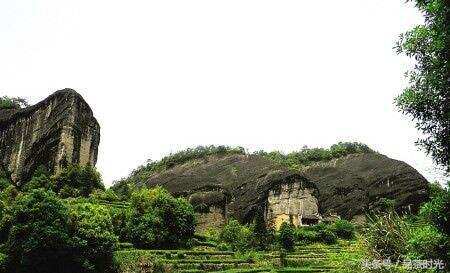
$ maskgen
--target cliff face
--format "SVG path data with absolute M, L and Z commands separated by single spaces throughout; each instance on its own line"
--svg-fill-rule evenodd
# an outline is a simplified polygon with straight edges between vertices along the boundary
M 316 185 L 319 191 L 319 201 L 322 213 L 335 213 L 349 219 L 363 215 L 373 209 L 382 205 L 382 198 L 394 200 L 396 209 L 400 211 L 408 210 L 415 211 L 421 203 L 428 198 L 428 182 L 419 172 L 407 164 L 401 161 L 395 160 L 383 155 L 375 153 L 369 153 L 365 154 L 354 154 L 327 162 L 315 164 L 307 168 L 302 174 Z
M 182 164 L 151 176 L 146 185 L 152 187 L 158 185 L 165 187 L 174 194 L 189 197 L 195 208 L 201 206 L 203 213 L 215 213 L 204 216 L 206 224 L 217 218 L 217 213 L 221 211 L 224 216 L 220 222 L 224 222 L 228 215 L 247 223 L 253 217 L 256 209 L 264 209 L 266 221 L 278 227 L 283 221 L 292 220 L 295 225 L 314 224 L 331 215 L 337 215 L 349 219 L 360 217 L 382 205 L 382 198 L 394 199 L 397 210 L 415 210 L 428 196 L 428 182 L 415 169 L 403 162 L 376 153 L 352 154 L 351 155 L 326 162 L 314 164 L 300 172 L 293 172 L 264 157 L 256 155 L 235 155 L 220 157 L 211 157 Z
M 176 166 L 161 173 L 155 174 L 149 178 L 146 185 L 152 187 L 158 185 L 165 187 L 172 193 L 179 196 L 185 196 L 189 198 L 194 207 L 199 208 L 205 215 L 201 218 L 216 219 L 217 211 L 221 211 L 225 219 L 230 216 L 243 222 L 249 222 L 258 210 L 264 210 L 268 222 L 278 225 L 282 219 L 289 219 L 291 215 L 294 219 L 304 213 L 309 215 L 317 213 L 317 202 L 313 204 L 316 199 L 313 195 L 317 193 L 313 184 L 309 183 L 305 178 L 259 155 L 229 155 L 218 157 L 214 156 Z
M 70 89 L 65 89 L 56 92 L 37 104 L 23 109 L 15 110 L 0 110 L 0 166 L 9 172 L 13 181 L 18 184 L 26 182 L 30 178 L 37 167 L 44 166 L 50 171 L 57 173 L 63 167 L 69 164 L 78 164 L 84 166 L 88 164 L 95 166 L 97 159 L 98 147 L 100 139 L 100 127 L 90 107 L 78 93 Z

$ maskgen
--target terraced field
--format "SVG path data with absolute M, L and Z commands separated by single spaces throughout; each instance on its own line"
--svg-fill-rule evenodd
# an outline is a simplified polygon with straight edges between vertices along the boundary
M 144 250 L 128 249 L 117 251 L 114 257 L 120 273 L 143 272 L 156 266 L 168 272 L 193 273 L 262 273 L 266 272 L 289 273 L 305 273 L 336 272 L 337 268 L 333 266 L 329 258 L 330 254 L 348 251 L 346 246 L 299 246 L 295 248 L 295 251 L 284 254 L 279 252 L 253 252 L 246 254 L 242 254 L 230 251 L 204 250 Z

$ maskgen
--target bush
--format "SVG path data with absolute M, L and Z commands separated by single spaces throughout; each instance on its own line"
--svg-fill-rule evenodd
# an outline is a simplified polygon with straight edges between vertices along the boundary
M 308 244 L 320 241 L 319 234 L 315 231 L 310 230 L 304 227 L 299 227 L 294 230 L 294 236 L 295 240 L 303 244 Z
M 105 272 L 112 264 L 112 255 L 115 247 L 118 242 L 117 237 L 113 231 L 112 221 L 109 212 L 104 206 L 86 203 L 72 205 L 69 211 L 69 220 L 71 233 L 75 246 L 76 251 L 74 254 L 82 258 L 82 267 L 85 272 Z
M 419 212 L 419 216 L 437 227 L 442 231 L 447 233 L 450 229 L 450 193 L 448 189 L 443 189 L 442 187 L 439 191 L 434 185 L 434 190 L 432 190 L 432 199 L 428 202 L 422 205 Z
M 94 199 L 99 200 L 110 202 L 115 202 L 120 200 L 118 196 L 113 190 L 109 189 L 105 190 L 97 189 L 95 190 L 88 196 Z
M 291 224 L 287 223 L 288 222 L 283 222 L 280 228 L 279 233 L 279 238 L 281 245 L 284 249 L 288 251 L 292 251 L 294 248 L 294 230 Z
M 13 206 L 11 214 L 11 226 L 6 244 L 7 253 L 9 257 L 9 272 L 64 272 L 62 269 L 70 267 L 72 259 L 69 255 L 71 252 L 71 236 L 69 235 L 68 220 L 68 213 L 67 209 L 59 199 L 52 193 L 41 190 L 34 190 L 28 194 L 20 196 Z
M 37 169 L 34 173 L 30 181 L 24 184 L 22 188 L 22 191 L 27 192 L 32 191 L 30 190 L 37 189 L 54 190 L 54 183 L 51 179 L 50 176 L 51 176 L 49 172 L 42 166 L 41 166 L 37 168 Z
M 249 228 L 245 226 L 240 224 L 237 220 L 231 218 L 225 226 L 224 226 L 220 235 L 220 239 L 224 242 L 231 246 L 232 250 L 244 250 L 249 247 L 250 243 L 251 236 L 251 232 Z
M 131 213 L 130 209 L 126 208 L 120 208 L 110 207 L 110 211 L 113 228 L 114 233 L 119 239 L 122 242 L 129 240 L 128 228 L 127 227 L 129 220 L 130 222 Z
M 330 229 L 325 229 L 319 232 L 319 237 L 321 241 L 327 244 L 335 244 L 337 241 L 337 237 L 335 233 Z
M 275 236 L 274 235 L 275 232 L 273 228 L 268 228 L 265 221 L 264 216 L 264 211 L 260 209 L 256 214 L 253 223 L 251 227 L 251 233 L 252 233 L 250 245 L 254 248 L 260 250 L 266 250 L 273 241 Z
M 394 212 L 390 212 L 382 215 L 369 218 L 367 234 L 368 245 L 372 252 L 372 255 L 380 259 L 389 259 L 396 261 L 406 254 L 407 246 L 407 241 L 409 237 L 410 229 L 409 225 L 399 216 Z
M 340 219 L 333 223 L 332 229 L 333 231 L 339 238 L 344 239 L 353 239 L 355 235 L 355 227 L 353 224 L 346 220 L 345 220 Z
M 413 230 L 408 240 L 407 244 L 408 252 L 408 256 L 414 259 L 438 259 L 442 258 L 442 253 L 446 253 L 445 244 L 445 236 L 437 228 L 433 226 L 428 225 L 426 226 L 420 227 Z
M 55 178 L 55 188 L 58 193 L 64 198 L 69 197 L 80 197 L 78 196 L 88 197 L 93 191 L 97 189 L 104 190 L 105 188 L 101 181 L 101 177 L 94 167 L 88 166 L 82 167 L 75 165 L 71 165 L 66 168 L 58 175 Z
M 195 219 L 194 210 L 191 204 L 186 200 L 182 198 L 173 198 L 165 189 L 158 187 L 150 190 L 144 189 L 132 195 L 132 215 L 128 224 L 128 230 L 131 241 L 135 246 L 145 248 L 172 248 L 184 245 L 193 237 L 195 230 Z

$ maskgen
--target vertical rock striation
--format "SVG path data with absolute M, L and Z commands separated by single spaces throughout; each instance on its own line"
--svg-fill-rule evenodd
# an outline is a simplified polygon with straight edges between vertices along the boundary
M 65 89 L 56 92 L 37 104 L 23 109 L 13 110 L 0 110 L 0 166 L 11 175 L 12 180 L 18 184 L 26 182 L 39 166 L 45 166 L 48 170 L 56 173 L 69 164 L 90 165 L 95 166 L 97 159 L 98 147 L 100 140 L 100 127 L 91 109 L 84 99 L 75 90 Z

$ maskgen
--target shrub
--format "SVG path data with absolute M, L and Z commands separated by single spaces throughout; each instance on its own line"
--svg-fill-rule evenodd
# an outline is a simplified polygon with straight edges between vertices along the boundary
M 450 229 L 450 193 L 448 189 L 444 189 L 438 190 L 435 186 L 432 192 L 432 197 L 430 201 L 422 205 L 419 212 L 419 216 L 437 227 L 442 231 L 447 233 Z
M 288 251 L 292 251 L 294 248 L 294 230 L 291 224 L 287 223 L 288 222 L 283 222 L 280 228 L 279 233 L 279 238 L 281 245 L 284 249 Z
M 87 203 L 82 203 L 71 206 L 69 212 L 69 220 L 71 233 L 75 246 L 76 252 L 74 253 L 82 259 L 82 267 L 85 272 L 104 272 L 111 266 L 113 250 L 118 242 L 117 237 L 113 231 L 112 221 L 109 212 L 104 206 Z
M 410 228 L 404 220 L 394 212 L 391 212 L 369 218 L 367 236 L 368 244 L 373 256 L 380 259 L 389 259 L 396 261 L 406 254 L 407 241 L 409 236 Z
M 110 202 L 115 202 L 120 200 L 118 196 L 113 190 L 109 189 L 105 190 L 100 189 L 96 189 L 88 196 L 94 199 L 99 200 Z
M 131 213 L 132 213 L 130 209 L 128 208 L 122 208 L 110 207 L 110 213 L 113 227 L 113 231 L 114 233 L 119 239 L 122 242 L 128 241 L 129 239 L 128 222 L 130 221 Z
M 320 241 L 319 235 L 316 231 L 310 230 L 304 227 L 299 227 L 294 230 L 294 236 L 295 240 L 299 242 L 304 244 L 308 244 Z
M 335 234 L 340 238 L 345 239 L 353 239 L 355 235 L 355 227 L 350 221 L 340 219 L 333 223 L 332 229 Z
M 128 227 L 129 236 L 134 245 L 138 247 L 149 248 L 173 248 L 185 244 L 193 237 L 195 229 L 195 219 L 194 210 L 191 204 L 186 200 L 182 198 L 173 198 L 165 189 L 158 187 L 150 190 L 144 189 L 132 195 L 132 213 Z
M 41 166 L 37 168 L 37 169 L 34 173 L 30 181 L 24 184 L 23 188 L 22 186 L 22 191 L 27 192 L 32 191 L 30 190 L 37 189 L 54 190 L 54 183 L 51 179 L 50 177 L 50 173 L 42 166 Z
M 331 229 L 327 228 L 328 229 L 321 230 L 319 233 L 319 237 L 321 241 L 327 244 L 335 244 L 337 241 L 337 237 L 336 235 Z
M 231 246 L 232 250 L 243 250 L 249 247 L 251 236 L 251 232 L 249 228 L 245 226 L 240 224 L 237 220 L 231 218 L 225 226 L 224 226 L 220 235 L 220 239 L 224 242 Z
M 416 228 L 411 233 L 407 243 L 408 252 L 408 256 L 414 259 L 437 259 L 442 258 L 442 255 L 445 251 L 445 237 L 435 226 L 427 225 L 422 227 Z
M 19 197 L 12 208 L 11 217 L 11 226 L 6 245 L 7 253 L 9 257 L 9 272 L 64 272 L 61 270 L 71 265 L 71 258 L 68 254 L 71 252 L 69 230 L 67 223 L 68 219 L 68 213 L 67 209 L 59 199 L 52 193 L 41 190 L 34 190 L 28 194 Z
M 58 193 L 63 197 L 80 197 L 78 196 L 88 197 L 94 190 L 98 189 L 105 190 L 104 186 L 101 181 L 101 177 L 94 167 L 89 166 L 81 167 L 77 165 L 71 165 L 66 168 L 58 175 L 55 178 L 55 188 Z
M 257 249 L 260 250 L 266 250 L 273 241 L 274 239 L 274 234 L 275 232 L 273 228 L 268 228 L 264 219 L 264 214 L 263 210 L 258 210 L 258 211 L 255 216 L 253 223 L 251 227 L 251 232 L 252 234 L 250 243 L 252 247 Z

